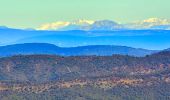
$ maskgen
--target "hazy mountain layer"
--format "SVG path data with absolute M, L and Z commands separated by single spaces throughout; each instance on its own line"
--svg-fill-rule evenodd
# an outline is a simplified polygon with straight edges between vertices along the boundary
M 26 43 L 47 43 L 54 44 L 61 47 L 74 47 L 78 46 L 95 45 L 119 45 L 133 47 L 138 48 L 142 48 L 155 50 L 160 49 L 165 49 L 170 47 L 169 42 L 170 44 L 170 31 L 166 30 L 125 30 L 105 31 L 57 31 L 44 31 L 28 30 L 24 30 L 5 28 L 0 28 L 0 44 L 3 45 L 15 44 Z
M 60 55 L 63 56 L 78 56 L 82 55 L 86 56 L 90 55 L 105 56 L 110 56 L 114 54 L 126 55 L 137 56 L 144 56 L 149 55 L 153 53 L 158 52 L 158 51 L 149 50 L 143 49 L 138 49 L 124 46 L 120 46 L 102 45 L 84 46 L 76 47 L 64 48 L 55 46 L 55 45 L 43 43 L 27 43 L 23 44 L 18 44 L 5 46 L 1 46 L 0 49 L 0 54 L 1 58 L 3 56 L 23 55 L 40 54 Z

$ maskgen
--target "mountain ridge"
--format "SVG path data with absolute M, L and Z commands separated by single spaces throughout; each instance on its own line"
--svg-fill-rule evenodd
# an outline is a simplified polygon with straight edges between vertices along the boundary
M 7 80 L 17 82 L 27 82 L 44 83 L 52 81 L 58 81 L 62 79 L 64 80 L 81 79 L 83 80 L 84 78 L 89 79 L 100 79 L 110 77 L 122 77 L 129 76 L 129 79 L 132 75 L 137 77 L 132 77 L 136 79 L 139 74 L 143 79 L 142 75 L 146 78 L 147 74 L 151 76 L 152 79 L 153 73 L 155 73 L 154 77 L 158 77 L 157 74 L 162 74 L 157 72 L 163 72 L 164 74 L 168 74 L 163 71 L 165 70 L 170 71 L 169 66 L 170 68 L 169 62 L 170 64 L 170 52 L 161 52 L 155 54 L 144 57 L 135 57 L 122 55 L 102 56 L 75 56 L 67 57 L 52 55 L 19 55 L 10 57 L 6 57 L 0 58 L 0 69 L 1 67 L 0 74 L 0 79 L 2 82 Z
M 131 22 L 124 24 L 117 24 L 119 23 L 112 21 L 114 20 L 98 20 L 94 21 L 90 20 L 79 20 L 71 22 L 57 21 L 59 22 L 50 23 L 41 25 L 39 28 L 36 29 L 40 30 L 76 30 L 74 29 L 79 30 L 89 30 L 87 31 L 94 30 L 117 30 L 132 29 L 136 30 L 141 29 L 149 29 L 154 30 L 154 29 L 158 30 L 156 29 L 165 30 L 169 30 L 170 28 L 170 21 L 169 19 L 161 18 L 150 18 L 140 21 Z
M 134 48 L 125 46 L 107 45 L 91 45 L 87 46 L 69 47 L 59 47 L 55 45 L 46 43 L 25 43 L 23 44 L 18 44 L 3 46 L 0 47 L 0 55 L 3 56 L 17 55 L 19 54 L 23 55 L 35 54 L 51 54 L 65 56 L 72 56 L 87 55 L 91 55 L 108 56 L 106 55 L 110 56 L 114 54 L 128 55 L 135 56 L 144 56 L 157 52 L 156 50 L 149 50 L 137 48 Z
M 155 54 L 143 57 L 136 57 L 119 55 L 105 56 L 75 56 L 67 57 L 52 55 L 19 55 L 10 57 L 6 57 L 0 58 L 0 98 L 3 100 L 53 100 L 59 99 L 64 100 L 88 100 L 102 100 L 136 100 L 140 99 L 145 100 L 169 100 L 170 80 L 170 52 L 161 52 Z

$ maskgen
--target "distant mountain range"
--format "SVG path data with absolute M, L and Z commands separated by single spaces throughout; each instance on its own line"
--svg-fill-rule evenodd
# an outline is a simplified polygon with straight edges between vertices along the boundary
M 97 21 L 87 20 L 79 20 L 71 22 L 62 22 L 62 21 L 51 23 L 41 25 L 37 30 L 84 30 L 88 31 L 101 30 L 121 30 L 130 29 L 134 30 L 138 29 L 136 30 L 143 29 L 149 29 L 166 30 L 170 30 L 170 20 L 168 19 L 151 18 L 141 21 L 138 21 L 125 24 L 119 24 L 116 22 L 109 20 L 101 20 Z
M 73 47 L 91 45 L 120 45 L 137 48 L 142 48 L 154 50 L 160 49 L 159 50 L 165 49 L 170 47 L 170 30 L 114 30 L 110 31 L 98 30 L 94 30 L 96 29 L 95 27 L 91 27 L 91 29 L 95 29 L 92 31 L 73 30 L 67 31 L 57 31 L 39 30 L 32 30 L 14 29 L 5 27 L 1 27 L 0 30 L 0 46 L 14 44 L 33 43 L 48 43 L 53 44 L 60 47 Z M 98 22 L 102 25 L 103 23 Z M 112 24 L 116 24 L 114 23 L 109 23 Z
M 39 30 L 82 30 L 87 31 L 92 30 L 90 31 L 99 30 L 97 31 L 102 30 L 114 30 L 123 29 L 123 26 L 113 21 L 109 20 L 92 21 L 90 21 L 92 20 L 77 20 L 79 21 L 67 22 L 59 22 L 61 21 L 52 23 L 42 25 L 38 28 L 36 29 Z
M 166 49 L 163 51 L 170 51 L 170 48 Z
M 40 54 L 60 55 L 63 56 L 74 56 L 89 55 L 106 56 L 110 56 L 114 54 L 126 55 L 135 56 L 144 56 L 149 55 L 153 53 L 158 52 L 158 51 L 149 50 L 143 49 L 139 49 L 123 46 L 118 46 L 104 45 L 100 45 L 86 46 L 74 47 L 66 48 L 58 47 L 52 44 L 40 43 L 26 43 L 24 44 L 17 44 L 5 46 L 1 46 L 0 49 L 0 55 L 1 57 L 5 56 L 22 55 Z

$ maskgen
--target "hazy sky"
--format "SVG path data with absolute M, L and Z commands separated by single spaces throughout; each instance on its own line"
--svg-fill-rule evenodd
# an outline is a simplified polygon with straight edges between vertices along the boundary
M 58 21 L 70 21 L 80 19 L 99 20 L 103 19 L 107 19 L 114 20 L 118 22 L 124 23 L 137 20 L 141 20 L 146 19 L 151 17 L 166 18 L 170 18 L 170 0 L 0 0 L 0 26 L 2 25 L 17 28 L 33 28 L 45 23 L 53 22 Z

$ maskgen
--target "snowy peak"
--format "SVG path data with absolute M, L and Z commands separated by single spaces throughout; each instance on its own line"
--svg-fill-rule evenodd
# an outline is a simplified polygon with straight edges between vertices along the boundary
M 122 26 L 113 21 L 107 20 L 96 21 L 90 20 L 75 20 L 77 21 L 67 22 L 63 22 L 65 21 L 61 22 L 61 21 L 57 22 L 44 24 L 42 25 L 38 28 L 36 29 L 39 30 L 109 30 L 120 29 L 121 27 Z
M 146 19 L 142 21 L 137 21 L 126 25 L 128 28 L 133 29 L 169 29 L 170 27 L 170 20 L 168 19 L 153 18 L 148 18 L 150 19 Z
M 59 21 L 57 22 L 49 23 L 41 25 L 38 29 L 37 27 L 37 30 L 56 30 L 60 28 L 62 28 L 69 25 L 71 23 L 69 22 L 65 22 Z
M 165 25 L 170 24 L 170 20 L 166 19 L 152 18 L 150 18 L 145 20 L 141 23 L 150 23 L 151 25 L 151 23 L 155 25 Z
M 169 30 L 170 28 L 170 19 L 165 19 L 161 18 L 163 19 L 157 18 L 148 18 L 150 19 L 141 20 L 143 21 L 138 21 L 130 23 L 124 24 L 119 24 L 113 21 L 109 20 L 101 20 L 97 21 L 89 20 L 84 20 L 86 19 L 72 21 L 68 22 L 70 21 L 59 21 L 51 23 L 44 24 L 40 26 L 40 27 L 36 29 L 39 30 L 84 30 L 88 31 L 95 30 L 113 30 L 130 29 L 156 29 Z
M 96 21 L 91 20 L 87 20 L 81 19 L 82 20 L 77 20 L 70 23 L 70 24 L 77 25 L 90 25 L 94 23 Z
M 36 29 L 39 30 L 55 30 L 68 29 L 65 27 L 69 27 L 69 26 L 73 28 L 75 28 L 72 26 L 84 26 L 89 25 L 94 23 L 94 21 L 90 20 L 77 20 L 75 21 L 70 22 L 66 21 L 59 21 L 51 23 L 44 24 L 42 25 L 38 28 Z
M 103 20 L 101 21 L 97 21 L 93 23 L 95 24 L 92 24 L 89 28 L 89 30 L 113 30 L 120 29 L 123 27 L 117 23 L 113 21 L 107 20 Z

